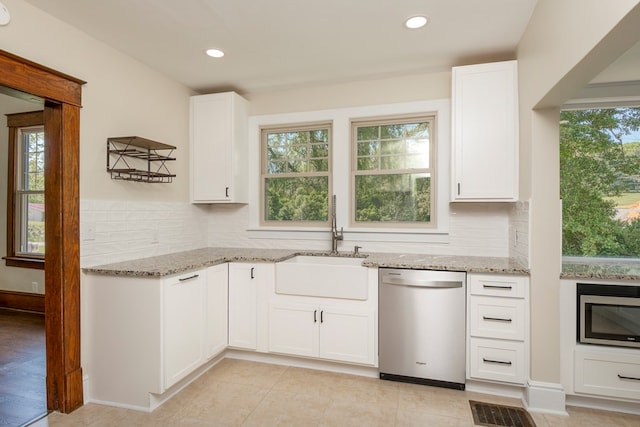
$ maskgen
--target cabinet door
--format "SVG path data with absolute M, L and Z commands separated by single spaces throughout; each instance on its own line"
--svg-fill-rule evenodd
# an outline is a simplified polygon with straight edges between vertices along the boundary
M 274 352 L 295 355 L 314 357 L 318 357 L 318 327 L 320 320 L 320 311 L 316 306 L 304 304 L 297 304 L 277 302 L 272 302 L 269 307 L 269 351 Z
M 257 266 L 255 264 L 243 263 L 229 263 L 229 346 L 246 349 L 256 350 L 257 346 L 257 295 L 259 279 Z
M 164 389 L 168 388 L 187 375 L 204 361 L 203 350 L 204 305 L 203 300 L 205 282 L 204 269 L 181 276 L 169 279 L 163 282 L 163 319 Z
M 226 263 L 207 268 L 206 299 L 206 307 L 205 314 L 206 322 L 204 343 L 205 359 L 208 359 L 220 353 L 226 349 L 228 340 L 228 265 Z
M 518 130 L 517 65 L 516 60 L 496 63 L 454 67 L 452 73 L 452 139 L 453 143 L 452 200 L 461 201 L 515 201 L 518 197 Z
M 248 194 L 247 175 L 247 149 L 248 145 L 247 122 L 247 100 L 232 92 L 193 96 L 190 102 L 190 183 L 191 203 L 247 203 Z
M 319 357 L 327 359 L 364 364 L 375 364 L 374 348 L 375 342 L 375 317 L 373 309 L 363 310 L 327 307 L 322 307 L 320 313 Z

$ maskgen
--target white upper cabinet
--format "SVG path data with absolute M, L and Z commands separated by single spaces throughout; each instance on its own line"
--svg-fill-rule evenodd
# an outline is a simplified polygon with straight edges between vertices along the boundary
M 247 129 L 248 113 L 248 103 L 244 98 L 233 92 L 194 96 L 190 100 L 190 197 L 192 203 L 248 203 L 247 160 L 248 133 Z
M 454 67 L 452 73 L 452 201 L 518 201 L 518 145 L 519 141 L 518 112 L 517 61 L 506 61 L 494 63 Z

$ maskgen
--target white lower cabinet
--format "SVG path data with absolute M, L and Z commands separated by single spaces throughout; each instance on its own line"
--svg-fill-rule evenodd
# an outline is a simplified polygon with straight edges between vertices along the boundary
M 206 319 L 204 346 L 204 353 L 205 359 L 209 359 L 219 354 L 225 350 L 228 344 L 228 264 L 224 263 L 207 268 L 206 293 Z
M 281 301 L 270 303 L 269 316 L 269 351 L 286 354 L 320 358 L 324 359 L 371 365 L 375 363 L 374 345 L 375 323 L 375 314 L 373 309 L 363 309 L 332 307 L 329 302 L 319 305 Z
M 575 381 L 574 388 L 576 393 L 584 393 L 599 396 L 629 399 L 640 399 L 640 356 L 627 349 L 613 349 L 606 351 L 576 349 L 574 354 L 575 360 Z
M 266 325 L 265 319 L 266 315 L 266 295 L 273 286 L 274 274 L 274 265 L 270 263 L 251 263 L 231 262 L 229 266 L 229 311 L 228 342 L 229 346 L 240 349 L 264 351 L 262 342 L 266 338 L 263 329 Z
M 520 385 L 524 385 L 528 377 L 528 324 L 529 320 L 528 297 L 528 278 L 523 276 L 497 275 L 471 273 L 467 275 L 468 284 L 467 317 L 468 325 L 467 377 L 471 379 L 494 381 Z
M 163 316 L 163 362 L 164 388 L 169 388 L 187 375 L 203 362 L 204 358 L 203 340 L 205 323 L 204 319 L 205 311 L 203 296 L 205 291 L 206 274 L 203 270 L 188 275 L 169 279 L 162 284 Z
M 376 365 L 377 355 L 376 344 L 376 309 L 366 302 L 362 302 L 292 297 L 284 296 L 273 299 L 269 306 L 269 351 L 271 352 L 367 365 Z
M 83 301 L 89 314 L 83 326 L 88 330 L 86 344 L 86 373 L 89 381 L 88 394 L 91 401 L 147 410 L 155 408 L 161 399 L 150 396 L 159 396 L 224 350 L 226 343 L 227 300 L 226 295 L 226 264 L 163 278 L 123 277 L 91 274 L 83 276 Z

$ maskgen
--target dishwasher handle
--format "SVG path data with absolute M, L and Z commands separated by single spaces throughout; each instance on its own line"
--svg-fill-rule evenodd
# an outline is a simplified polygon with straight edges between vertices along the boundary
M 463 287 L 463 281 L 430 280 L 405 279 L 397 277 L 392 277 L 386 276 L 381 283 L 385 284 L 416 287 L 429 288 L 458 288 Z

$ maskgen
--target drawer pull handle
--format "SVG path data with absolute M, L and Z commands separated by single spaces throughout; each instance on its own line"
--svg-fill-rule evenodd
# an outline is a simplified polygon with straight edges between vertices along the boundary
M 483 288 L 488 289 L 496 289 L 509 290 L 513 289 L 511 285 L 506 286 L 494 285 L 489 285 L 485 284 L 484 283 Z
M 617 375 L 619 379 L 628 380 L 640 381 L 640 378 L 636 377 L 624 376 L 619 374 Z
M 193 275 L 188 277 L 183 278 L 179 278 L 179 281 L 182 282 L 183 282 L 194 279 L 199 277 L 198 273 Z
M 483 358 L 483 362 L 486 363 L 491 363 L 496 364 L 512 366 L 512 362 L 510 361 L 502 361 Z
M 501 318 L 493 317 L 483 316 L 483 320 L 487 321 L 491 321 L 508 322 L 508 323 L 512 322 L 512 319 L 508 318 Z
M 314 310 L 314 323 L 317 323 L 317 310 Z

